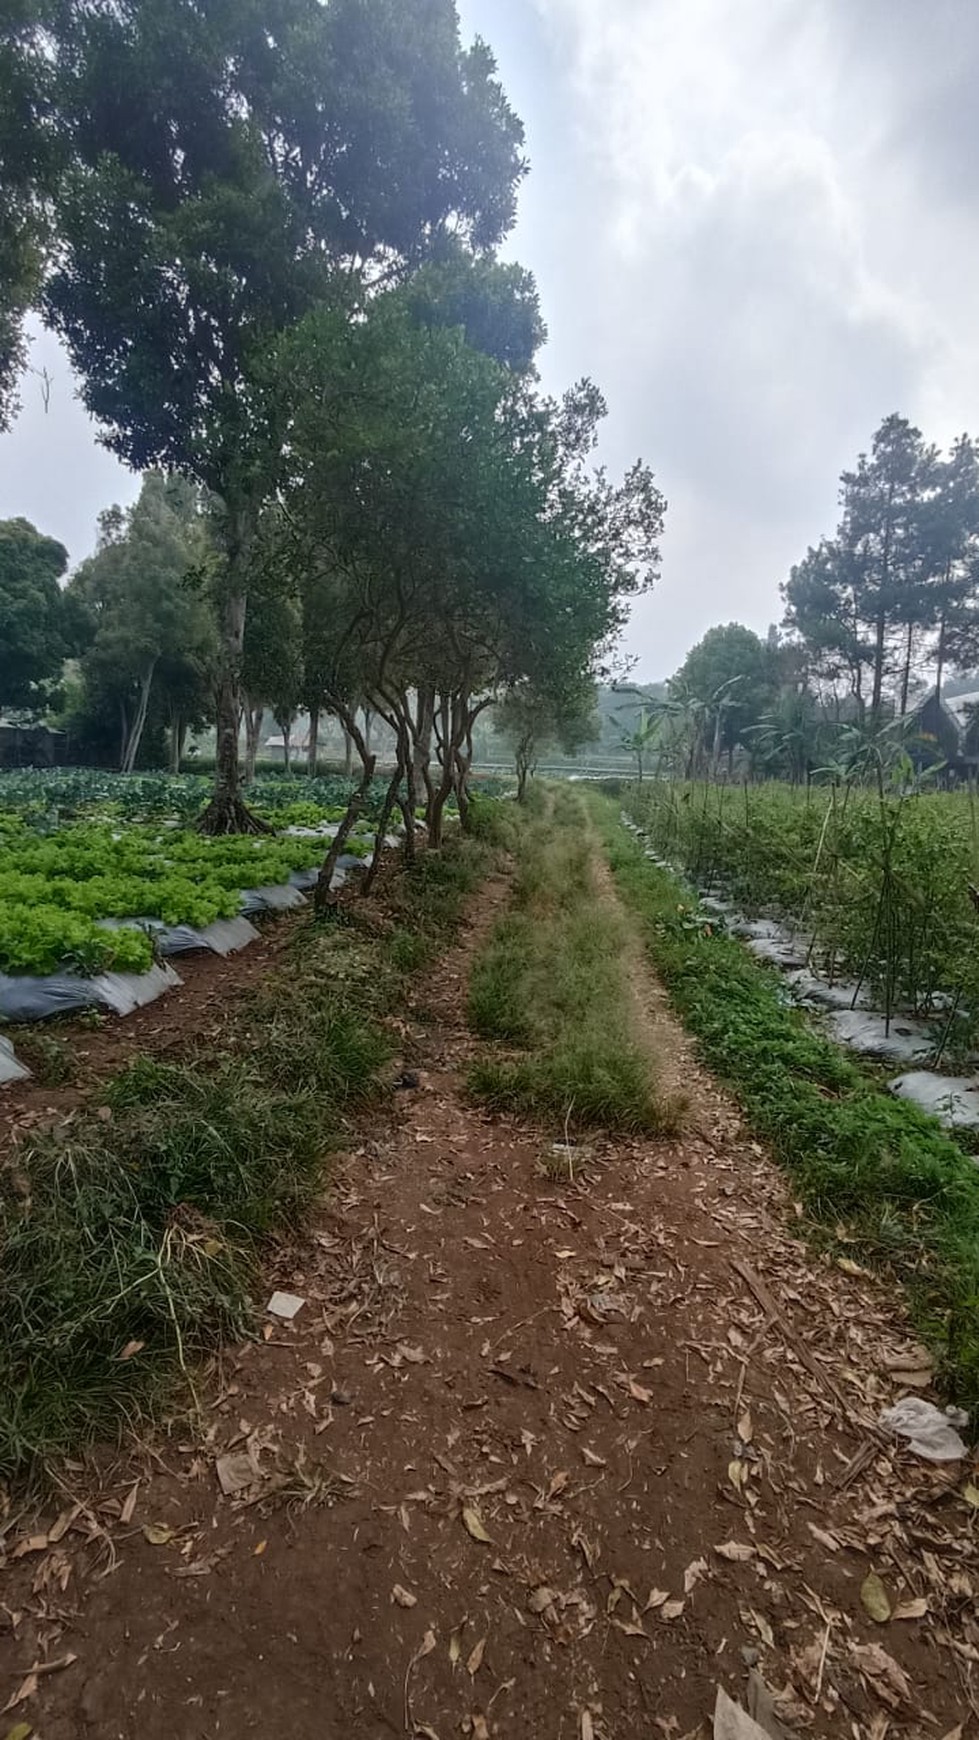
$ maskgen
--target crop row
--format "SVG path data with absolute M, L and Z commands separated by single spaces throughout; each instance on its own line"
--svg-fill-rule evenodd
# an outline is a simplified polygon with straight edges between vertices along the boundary
M 19 812 L 32 815 L 55 812 L 66 818 L 94 814 L 126 820 L 147 820 L 170 817 L 189 821 L 204 809 L 212 788 L 212 779 L 202 774 L 122 774 L 90 769 L 31 769 L 0 773 L 0 812 Z M 344 808 L 352 783 L 340 776 L 309 777 L 268 774 L 257 777 L 249 791 L 249 802 L 256 811 L 279 825 L 317 821 Z M 365 813 L 370 814 L 379 809 L 385 782 L 375 781 Z
M 654 782 L 630 790 L 624 805 L 665 856 L 681 865 L 700 886 L 725 890 L 750 914 L 770 912 L 794 921 L 812 942 L 813 961 L 829 976 L 859 977 L 880 995 L 888 1010 L 903 1007 L 925 1013 L 952 997 L 960 1008 L 971 1010 L 972 1029 L 979 1027 L 979 922 L 970 890 L 979 879 L 979 825 L 971 795 L 905 791 L 879 794 L 857 787 L 800 789 L 776 784 L 739 788 Z
M 173 829 L 86 823 L 69 825 L 47 835 L 34 832 L 21 817 L 0 817 L 0 972 L 46 974 L 65 964 L 85 971 L 109 968 L 140 972 L 152 963 L 152 942 L 146 931 L 134 925 L 107 929 L 99 921 L 141 919 L 203 927 L 239 912 L 242 891 L 254 887 L 284 883 L 293 871 L 315 865 L 324 855 L 324 840 L 303 837 L 210 839 Z

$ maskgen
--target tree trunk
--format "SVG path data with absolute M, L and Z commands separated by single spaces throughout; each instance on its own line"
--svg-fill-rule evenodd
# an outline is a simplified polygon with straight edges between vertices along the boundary
M 404 798 L 398 801 L 405 829 L 404 852 L 404 862 L 408 869 L 413 868 L 416 861 L 416 822 L 415 813 L 417 802 L 417 788 L 413 758 L 409 738 L 407 756 L 405 762 L 405 782 L 406 790 Z
M 284 754 L 284 768 L 287 774 L 291 771 L 291 720 L 287 719 L 282 723 Z
M 245 696 L 244 705 L 245 727 L 246 739 L 245 756 L 244 785 L 251 785 L 255 779 L 258 752 L 264 715 L 264 708 L 261 704 L 255 705 Z
M 312 706 L 309 715 L 310 720 L 307 763 L 307 770 L 310 777 L 316 777 L 318 758 L 318 745 L 320 710 L 318 706 Z
M 131 773 L 134 769 L 146 721 L 152 684 L 157 662 L 155 657 L 149 664 L 142 678 L 137 709 L 126 739 L 122 762 L 122 772 Z
M 169 762 L 170 772 L 175 775 L 179 774 L 182 755 L 185 728 L 179 714 L 172 714 L 170 723 Z
M 415 815 L 418 793 L 410 708 L 406 700 L 393 709 L 397 728 L 399 756 L 403 769 L 405 792 L 397 799 L 405 831 L 403 853 L 405 866 L 410 869 L 414 867 L 416 856 L 416 822 Z
M 943 608 L 940 621 L 937 651 L 936 682 L 935 680 L 936 699 L 940 703 L 945 664 L 945 649 L 947 626 L 947 609 Z M 951 564 L 946 564 L 946 587 L 948 582 Z
M 344 776 L 347 780 L 352 777 L 353 769 L 354 741 L 349 731 L 344 728 Z
M 362 778 L 348 802 L 346 813 L 333 840 L 319 874 L 314 894 L 314 908 L 319 915 L 325 912 L 333 903 L 331 884 L 334 871 L 347 840 L 365 805 L 375 770 L 375 758 L 368 750 L 363 736 L 357 727 L 355 717 L 349 716 L 342 721 L 362 760 Z
M 364 706 L 363 713 L 364 724 L 362 736 L 367 754 L 371 754 L 372 742 L 372 735 L 374 714 L 370 708 Z
M 880 580 L 880 592 L 875 626 L 874 675 L 871 703 L 872 723 L 875 729 L 879 724 L 881 708 L 886 631 L 886 618 L 890 572 L 891 543 L 893 534 L 892 515 L 894 488 L 893 483 L 888 486 L 887 505 Z
M 431 759 L 431 747 L 434 724 L 435 702 L 435 691 L 433 686 L 426 686 L 419 689 L 416 700 L 416 716 L 413 722 L 413 766 L 416 788 L 426 783 L 426 775 Z
M 385 794 L 375 833 L 375 841 L 372 861 L 364 881 L 362 893 L 366 896 L 372 891 L 380 867 L 385 836 L 388 824 L 397 799 L 399 789 L 405 770 L 401 756 L 401 747 L 400 742 L 396 754 L 396 767 Z
M 906 651 L 902 675 L 902 680 L 900 704 L 900 716 L 903 720 L 907 714 L 911 667 L 913 652 L 913 643 L 914 625 L 909 622 L 907 629 Z
M 265 834 L 273 830 L 250 812 L 241 797 L 241 777 L 239 763 L 239 735 L 241 712 L 240 680 L 246 608 L 245 591 L 239 587 L 232 590 L 224 602 L 221 625 L 221 670 L 217 690 L 217 736 L 215 782 L 212 798 L 197 823 L 198 830 L 207 835 L 244 834 Z M 243 571 L 246 555 L 244 531 L 239 527 L 229 548 L 229 565 L 232 576 Z
M 453 789 L 455 752 L 458 727 L 458 698 L 443 696 L 439 710 L 440 718 L 440 729 L 437 734 L 437 743 L 441 773 L 438 785 L 430 784 L 426 820 L 430 845 L 438 850 L 442 843 L 445 805 Z

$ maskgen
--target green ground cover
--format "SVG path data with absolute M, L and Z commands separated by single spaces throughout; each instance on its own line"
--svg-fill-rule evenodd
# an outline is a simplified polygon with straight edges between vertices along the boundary
M 650 863 L 639 844 L 619 822 L 619 805 L 596 794 L 589 799 L 621 894 L 640 922 L 650 958 L 707 1062 L 735 1093 L 755 1131 L 789 1170 L 814 1235 L 897 1278 L 905 1290 L 914 1320 L 939 1358 L 947 1388 L 965 1407 L 979 1408 L 979 1173 L 973 1159 L 933 1118 L 884 1092 L 877 1080 L 812 1028 L 803 1013 L 786 1002 L 777 973 L 754 960 L 741 945 L 707 920 L 691 887 Z M 629 802 L 630 811 L 648 806 Z

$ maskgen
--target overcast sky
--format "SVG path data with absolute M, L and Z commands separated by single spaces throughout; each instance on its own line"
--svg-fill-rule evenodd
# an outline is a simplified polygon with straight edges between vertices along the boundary
M 978 219 L 979 7 L 970 0 L 460 0 L 464 32 L 481 34 L 496 51 L 504 83 L 527 128 L 532 170 L 509 251 L 537 273 L 550 335 L 542 373 L 553 391 L 588 373 L 610 401 L 603 456 L 618 470 L 640 454 L 651 463 L 669 502 L 661 582 L 635 612 L 628 642 L 644 679 L 667 676 L 711 623 L 738 619 L 761 631 L 781 614 L 777 589 L 793 561 L 835 521 L 836 480 L 891 410 L 910 416 L 943 445 L 964 429 L 979 433 Z M 97 511 L 111 501 L 132 499 L 134 481 L 102 450 L 73 395 L 68 367 L 48 337 L 38 338 L 32 360 L 53 377 L 47 415 L 35 376 L 24 382 L 24 413 L 0 445 L 0 518 L 21 513 L 66 542 L 74 562 L 91 549 Z

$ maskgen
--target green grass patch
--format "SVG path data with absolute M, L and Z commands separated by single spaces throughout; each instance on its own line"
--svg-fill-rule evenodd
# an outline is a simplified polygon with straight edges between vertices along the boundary
M 937 1121 L 906 1102 L 895 1100 L 786 1001 L 775 972 L 754 961 L 737 941 L 719 932 L 699 914 L 696 896 L 676 878 L 654 867 L 622 827 L 612 804 L 595 796 L 590 805 L 603 834 L 619 890 L 641 922 L 650 957 L 707 1062 L 735 1093 L 755 1130 L 790 1171 L 815 1231 L 823 1238 L 847 1237 L 847 1246 L 903 1284 L 918 1329 L 940 1357 L 948 1389 L 965 1407 L 979 1408 L 979 1174 L 971 1159 Z
M 470 1068 L 470 1088 L 492 1109 L 517 1111 L 544 1122 L 581 1128 L 641 1131 L 664 1130 L 672 1121 L 672 1112 L 656 1095 L 650 1059 L 633 1038 L 623 956 L 625 933 L 622 917 L 599 901 L 594 885 L 590 836 L 580 800 L 566 789 L 557 792 L 552 815 L 532 814 L 517 821 L 514 839 L 517 866 L 511 911 L 500 921 L 474 967 L 468 999 L 471 1028 L 491 1044 Z
M 349 1138 L 351 1115 L 378 1092 L 379 1073 L 394 1051 L 386 1020 L 404 995 L 404 976 L 450 937 L 494 855 L 484 843 L 452 836 L 443 854 L 422 854 L 416 872 L 393 881 L 385 898 L 395 920 L 390 930 L 352 903 L 346 923 L 298 923 L 280 969 L 242 1002 L 218 1033 L 175 1062 L 142 1056 L 105 1086 L 101 1104 L 67 1124 L 22 1143 L 0 1180 L 0 1479 L 28 1476 L 96 1438 L 110 1437 L 155 1414 L 221 1339 L 249 1331 L 270 1240 L 297 1231 L 328 1180 L 330 1155 Z

